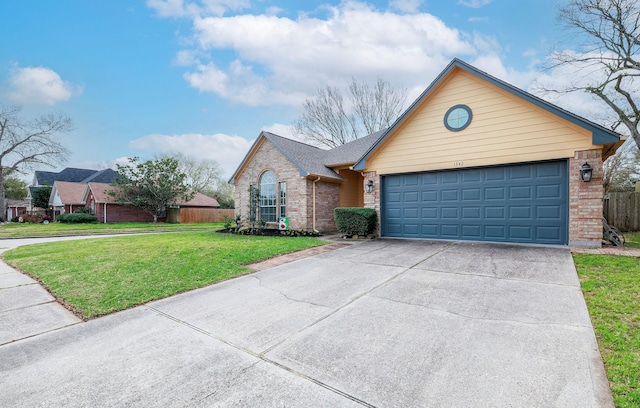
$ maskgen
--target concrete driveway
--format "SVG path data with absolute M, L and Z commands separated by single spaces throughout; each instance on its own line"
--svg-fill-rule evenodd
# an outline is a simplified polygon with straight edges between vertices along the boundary
M 607 407 L 613 405 L 598 348 L 568 249 L 451 242 L 377 240 L 364 242 L 108 316 L 0 346 L 0 406 L 116 406 L 335 407 L 366 406 L 391 407 Z

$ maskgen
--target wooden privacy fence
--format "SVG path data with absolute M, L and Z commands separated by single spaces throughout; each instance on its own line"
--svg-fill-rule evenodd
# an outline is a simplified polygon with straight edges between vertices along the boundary
M 176 221 L 183 224 L 192 223 L 202 223 L 223 222 L 225 221 L 225 217 L 234 218 L 234 209 L 203 208 L 183 207 L 179 209 L 179 219 Z
M 610 193 L 605 196 L 603 205 L 604 215 L 610 225 L 617 227 L 621 231 L 640 231 L 640 192 L 619 192 L 615 193 Z

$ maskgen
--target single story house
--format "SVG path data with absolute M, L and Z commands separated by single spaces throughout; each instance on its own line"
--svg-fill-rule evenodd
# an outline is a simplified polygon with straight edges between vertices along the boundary
M 27 212 L 35 211 L 35 207 L 30 204 L 35 190 L 45 186 L 49 186 L 53 187 L 56 181 L 62 182 L 79 183 L 85 184 L 89 182 L 98 182 L 110 184 L 117 178 L 118 174 L 113 170 L 109 168 L 101 170 L 84 169 L 68 167 L 59 172 L 39 171 L 35 171 L 32 185 L 28 187 L 28 191 L 26 199 L 28 202 Z
M 153 222 L 153 216 L 149 213 L 134 207 L 117 202 L 114 199 L 108 192 L 113 190 L 117 187 L 104 183 L 90 182 L 86 184 L 82 200 L 85 206 L 90 209 L 93 214 L 97 216 L 98 222 L 105 223 L 128 222 Z M 182 208 L 194 209 L 198 209 L 203 212 L 219 207 L 217 200 L 197 192 L 193 199 L 188 202 L 178 201 L 175 207 L 180 209 L 180 213 L 174 222 L 208 222 L 206 221 L 193 221 L 193 217 L 189 220 L 186 215 L 182 221 Z M 167 221 L 166 216 L 158 218 L 158 221 Z
M 5 220 L 9 221 L 14 217 L 27 214 L 27 209 L 30 204 L 28 200 L 23 200 L 5 199 L 5 207 L 7 212 Z
M 49 200 L 49 204 L 53 209 L 53 219 L 56 220 L 57 215 L 77 212 L 81 208 L 85 208 L 85 203 L 83 200 L 87 185 L 86 183 L 55 181 L 54 182 Z
M 259 218 L 274 223 L 281 216 L 289 217 L 290 228 L 334 231 L 333 210 L 337 207 L 364 207 L 376 209 L 379 217 L 379 233 L 382 237 L 463 240 L 600 247 L 602 237 L 603 161 L 615 152 L 622 142 L 620 135 L 500 80 L 458 59 L 454 59 L 434 81 L 388 129 L 329 150 L 324 150 L 266 132 L 261 133 L 231 178 L 230 183 L 235 185 L 236 214 L 246 216 L 249 209 L 249 187 L 259 189 Z

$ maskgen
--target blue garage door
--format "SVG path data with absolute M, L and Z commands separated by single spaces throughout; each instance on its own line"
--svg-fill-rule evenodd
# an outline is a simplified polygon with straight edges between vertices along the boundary
M 381 231 L 383 236 L 392 237 L 490 241 L 566 245 L 568 241 L 568 181 L 567 160 L 559 161 L 407 174 L 382 176 L 382 214 Z

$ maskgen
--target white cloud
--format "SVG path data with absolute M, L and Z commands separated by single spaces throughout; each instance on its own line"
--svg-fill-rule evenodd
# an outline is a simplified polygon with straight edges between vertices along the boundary
M 178 152 L 199 159 L 205 159 L 214 160 L 219 163 L 224 172 L 225 176 L 230 176 L 244 157 L 254 141 L 237 136 L 233 136 L 222 134 L 204 135 L 206 134 L 187 134 L 173 135 L 151 134 L 134 140 L 129 143 L 129 147 L 136 149 L 160 153 L 169 153 Z
M 210 15 L 221 16 L 230 10 L 241 10 L 250 6 L 250 0 L 201 0 L 200 2 L 180 0 L 147 0 L 147 6 L 154 9 L 159 17 L 175 17 L 196 16 L 204 14 Z
M 9 81 L 10 90 L 9 97 L 12 101 L 19 103 L 38 103 L 50 105 L 69 100 L 71 97 L 80 95 L 83 91 L 81 87 L 61 79 L 60 75 L 51 69 L 44 67 L 26 67 L 16 69 Z
M 418 13 L 419 9 L 423 2 L 423 0 L 393 0 L 389 2 L 389 6 L 403 12 L 410 13 Z
M 458 4 L 460 4 L 467 7 L 474 8 L 480 8 L 491 3 L 493 1 L 491 0 L 458 0 Z
M 295 19 L 273 15 L 260 15 L 244 14 L 227 17 L 213 16 L 193 16 L 193 37 L 199 48 L 181 51 L 176 58 L 176 62 L 183 65 L 192 63 L 184 76 L 189 85 L 203 92 L 210 92 L 231 101 L 249 105 L 289 104 L 297 106 L 323 85 L 344 86 L 351 77 L 374 81 L 378 76 L 404 87 L 425 86 L 454 57 L 474 56 L 477 52 L 476 39 L 445 25 L 441 19 L 427 13 L 399 14 L 388 11 L 380 11 L 367 4 L 355 2 L 345 2 L 335 7 L 327 7 L 328 17 L 322 19 L 300 15 Z M 216 52 L 232 49 L 237 59 L 229 63 L 216 58 Z

